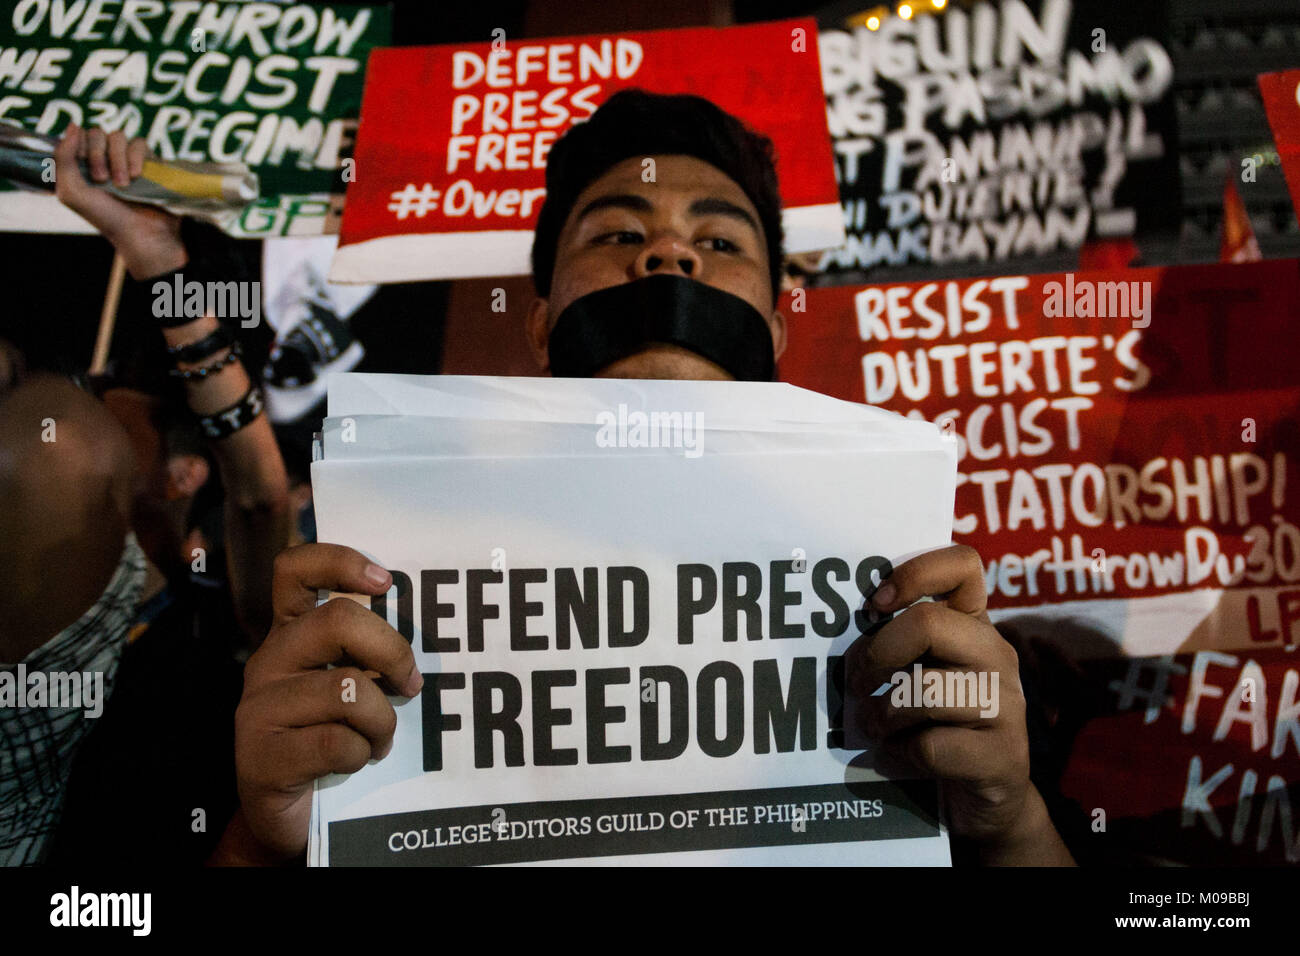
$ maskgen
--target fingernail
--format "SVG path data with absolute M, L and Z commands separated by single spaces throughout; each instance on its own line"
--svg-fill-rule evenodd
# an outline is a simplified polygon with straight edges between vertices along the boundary
M 374 587 L 381 587 L 387 589 L 391 584 L 391 577 L 388 571 L 374 563 L 369 563 L 365 569 L 364 576 L 368 583 Z
M 424 684 L 424 680 L 423 675 L 419 672 L 418 665 L 413 662 L 410 672 L 404 682 L 405 694 L 408 697 L 416 697 L 420 692 Z
M 880 586 L 873 596 L 872 602 L 878 609 L 885 610 L 892 604 L 897 595 L 897 590 L 895 586 L 892 582 L 887 581 Z

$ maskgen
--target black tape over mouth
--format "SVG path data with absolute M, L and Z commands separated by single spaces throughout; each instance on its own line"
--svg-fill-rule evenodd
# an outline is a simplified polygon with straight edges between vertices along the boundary
M 769 326 L 759 311 L 739 297 L 699 281 L 676 275 L 660 274 L 598 290 L 573 301 L 560 315 L 549 339 L 549 355 L 552 374 L 557 377 L 591 377 L 614 362 L 659 343 L 681 346 L 719 365 L 737 380 L 772 381 L 775 373 L 775 359 Z

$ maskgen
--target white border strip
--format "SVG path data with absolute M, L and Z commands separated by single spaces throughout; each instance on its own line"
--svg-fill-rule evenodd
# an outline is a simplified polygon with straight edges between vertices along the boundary
M 339 283 L 386 283 L 522 275 L 530 273 L 530 256 L 533 234 L 531 230 L 414 234 L 382 237 L 339 247 L 332 261 L 328 280 Z
M 80 216 L 63 205 L 54 195 L 18 189 L 0 194 L 0 231 L 7 232 L 85 234 L 95 234 L 99 232 Z
M 841 205 L 837 202 L 825 204 L 790 208 L 783 210 L 782 223 L 785 234 L 784 250 L 788 254 L 794 254 L 832 249 L 841 246 L 847 241 Z
M 530 254 L 534 234 L 532 230 L 497 230 L 479 232 L 433 233 L 386 236 L 341 246 L 333 258 L 328 279 L 336 283 L 387 283 L 528 275 L 531 271 Z M 838 202 L 788 209 L 783 214 L 787 253 L 799 253 L 833 248 L 843 244 L 845 236 L 841 207 Z

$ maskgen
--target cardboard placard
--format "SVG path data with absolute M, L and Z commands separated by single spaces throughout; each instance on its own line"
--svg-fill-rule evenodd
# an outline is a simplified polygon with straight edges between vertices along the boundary
M 1172 98 L 1173 62 L 1166 48 L 1164 3 L 1076 2 L 1069 0 L 982 0 L 935 10 L 919 3 L 910 19 L 842 2 L 819 15 L 820 43 L 828 115 L 848 233 L 847 244 L 822 256 L 821 269 L 853 277 L 882 268 L 952 268 L 955 264 L 1009 262 L 1067 254 L 1089 241 L 1175 231 L 1180 218 L 1175 114 Z
M 340 155 L 346 155 L 359 116 L 367 53 L 391 40 L 390 12 L 387 7 L 253 4 L 234 2 L 194 3 L 168 0 L 149 4 L 11 4 L 0 20 L 0 41 L 6 81 L 0 100 L 0 119 L 43 134 L 60 135 L 69 122 L 145 137 L 152 152 L 163 160 L 247 163 L 260 178 L 260 198 L 247 207 L 229 233 L 244 238 L 336 232 L 346 178 Z M 92 227 L 50 194 L 14 188 L 0 179 L 0 230 L 93 233 Z
M 942 423 L 958 439 L 961 457 L 953 535 L 982 553 L 994 616 L 1028 609 L 1064 621 L 1085 618 L 1105 634 L 1108 644 L 1094 653 L 1161 654 L 1204 648 L 1256 647 L 1296 641 L 1300 626 L 1288 598 L 1300 587 L 1300 454 L 1297 338 L 1290 326 L 1300 309 L 1300 261 L 1017 276 L 802 291 L 782 303 L 793 324 L 779 371 L 785 381 Z
M 585 120 L 615 91 L 633 87 L 664 94 L 690 93 L 707 98 L 774 141 L 782 193 L 787 252 L 830 248 L 844 239 L 823 107 L 814 20 L 793 20 L 743 27 L 684 29 L 376 51 L 371 60 L 357 143 L 358 178 L 351 186 L 331 279 L 340 282 L 386 282 L 528 274 L 534 224 L 544 195 L 545 161 L 551 145 L 571 124 Z

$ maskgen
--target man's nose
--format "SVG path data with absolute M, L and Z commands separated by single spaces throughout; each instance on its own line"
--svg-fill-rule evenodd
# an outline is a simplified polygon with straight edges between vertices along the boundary
M 646 245 L 636 260 L 634 266 L 637 279 L 654 274 L 675 274 L 693 278 L 698 278 L 702 270 L 702 261 L 695 249 L 674 235 L 662 235 Z

